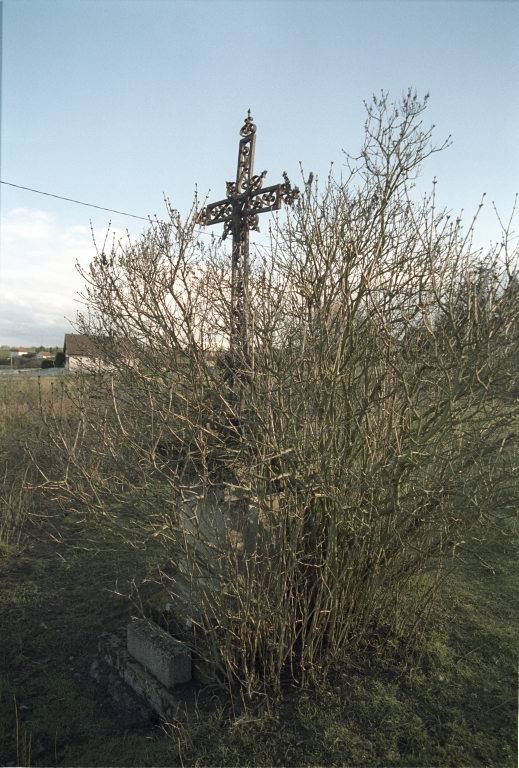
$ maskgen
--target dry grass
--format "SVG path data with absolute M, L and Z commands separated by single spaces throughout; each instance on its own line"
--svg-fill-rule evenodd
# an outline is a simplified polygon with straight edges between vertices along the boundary
M 15 376 L 5 375 L 0 378 L 0 547 L 7 548 L 20 545 L 29 514 L 36 514 L 45 502 L 44 497 L 38 490 L 42 477 L 32 458 L 37 458 L 38 465 L 44 470 L 52 463 L 52 456 L 43 442 L 44 428 L 42 417 L 42 407 L 48 409 L 51 403 L 61 399 L 62 376 Z

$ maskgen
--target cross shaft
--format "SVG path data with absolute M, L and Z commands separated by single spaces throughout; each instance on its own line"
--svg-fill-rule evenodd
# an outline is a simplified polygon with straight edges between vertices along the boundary
M 222 240 L 232 233 L 232 266 L 231 289 L 230 334 L 230 347 L 231 363 L 237 378 L 241 379 L 250 366 L 250 316 L 248 286 L 249 256 L 249 230 L 259 231 L 259 214 L 279 210 L 283 202 L 291 205 L 300 193 L 297 187 L 292 188 L 287 175 L 283 174 L 285 183 L 262 188 L 267 171 L 257 175 L 253 175 L 256 134 L 256 128 L 249 110 L 243 126 L 240 131 L 240 137 L 236 181 L 226 183 L 227 198 L 208 205 L 201 213 L 200 222 L 206 225 L 224 223 Z M 241 377 L 237 369 L 242 372 Z

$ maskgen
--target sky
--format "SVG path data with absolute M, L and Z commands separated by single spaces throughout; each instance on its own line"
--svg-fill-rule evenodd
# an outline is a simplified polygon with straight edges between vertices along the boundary
M 476 234 L 483 245 L 500 237 L 491 202 L 508 218 L 519 186 L 519 2 L 492 0 L 116 0 L 3 0 L 1 123 L 1 180 L 140 216 L 165 216 L 164 194 L 183 215 L 189 210 L 195 189 L 214 200 L 225 197 L 225 181 L 234 179 L 240 129 L 249 107 L 257 125 L 256 172 L 269 169 L 265 185 L 282 181 L 283 170 L 296 180 L 301 169 L 325 177 L 332 162 L 338 174 L 344 163 L 343 150 L 355 155 L 362 143 L 366 101 L 383 90 L 397 101 L 409 86 L 430 97 L 423 123 L 433 125 L 437 144 L 451 134 L 453 146 L 427 160 L 418 186 L 427 192 L 436 176 L 438 203 L 469 220 L 487 192 Z M 64 333 L 72 332 L 83 282 L 75 268 L 76 261 L 87 266 L 94 256 L 92 233 L 102 239 L 110 222 L 116 232 L 139 236 L 147 222 L 47 197 L 2 184 L 0 231 L 0 345 L 62 345 Z

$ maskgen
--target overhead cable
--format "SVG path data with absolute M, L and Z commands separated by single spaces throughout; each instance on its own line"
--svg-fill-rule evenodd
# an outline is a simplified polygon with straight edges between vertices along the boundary
M 121 215 L 127 216 L 150 222 L 152 218 L 148 217 L 143 217 L 96 205 L 82 202 L 77 200 L 34 189 L 8 182 L 0 180 L 0 184 L 2 184 L 44 195 L 89 207 L 92 207 L 97 209 L 115 213 Z M 212 234 L 207 232 L 199 231 L 198 234 L 208 236 L 212 236 Z
M 112 209 L 110 209 L 96 205 L 82 202 L 77 200 L 61 196 L 15 184 L 4 181 L 0 181 L 0 183 L 21 189 L 48 196 L 64 200 L 85 206 L 116 213 L 122 215 L 131 217 L 147 221 L 149 221 L 149 217 L 143 217 L 132 214 L 126 213 Z

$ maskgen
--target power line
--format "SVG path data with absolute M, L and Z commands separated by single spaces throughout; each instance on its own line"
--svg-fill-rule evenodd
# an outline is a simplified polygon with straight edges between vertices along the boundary
M 82 202 L 77 200 L 30 188 L 12 183 L 0 180 L 0 184 L 8 185 L 17 188 L 48 196 L 82 205 L 84 206 L 91 207 L 101 210 L 112 212 L 122 215 L 131 217 L 150 222 L 150 217 L 143 217 L 92 204 Z M 211 237 L 211 233 L 200 231 L 198 234 Z M 1 0 L 0 1 L 1 6 Z
M 147 221 L 149 221 L 149 218 L 126 213 L 92 204 L 86 203 L 69 198 L 45 192 L 38 190 L 15 184 L 4 181 L 0 181 L 0 184 L 3 184 L 40 194 L 64 200 L 85 206 L 116 213 L 122 215 L 131 217 Z

